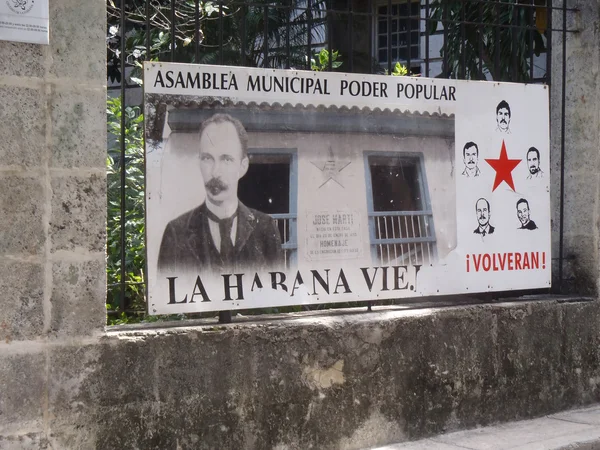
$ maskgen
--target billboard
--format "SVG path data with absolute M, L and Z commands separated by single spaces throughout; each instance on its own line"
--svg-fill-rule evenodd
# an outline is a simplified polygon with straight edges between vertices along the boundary
M 152 315 L 400 298 L 550 287 L 549 115 L 547 86 L 370 75 L 147 62 L 144 68 L 146 161 L 147 244 L 149 311 Z

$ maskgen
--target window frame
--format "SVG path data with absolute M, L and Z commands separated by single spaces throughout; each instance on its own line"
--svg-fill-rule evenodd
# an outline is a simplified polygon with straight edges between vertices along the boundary
M 297 149 L 287 148 L 259 147 L 252 147 L 247 149 L 248 156 L 259 155 L 284 155 L 290 157 L 289 190 L 289 207 L 287 213 L 268 214 L 276 221 L 283 220 L 290 220 L 289 229 L 289 236 L 287 242 L 281 235 L 282 245 L 282 249 L 286 252 L 290 251 L 289 261 L 289 265 L 293 266 L 297 265 L 298 242 L 298 227 L 297 223 L 298 209 L 298 154 Z
M 387 6 L 390 2 L 392 6 L 407 3 L 415 3 L 419 5 L 419 12 L 417 25 L 416 29 L 411 29 L 406 32 L 411 33 L 418 32 L 418 37 L 415 44 L 411 39 L 411 47 L 417 47 L 417 58 L 410 58 L 411 64 L 411 69 L 415 68 L 419 69 L 423 61 L 422 52 L 421 38 L 423 34 L 421 30 L 422 13 L 423 7 L 421 0 L 393 0 L 389 2 L 386 0 L 378 0 L 373 4 L 372 19 L 372 28 L 373 32 L 372 41 L 372 53 L 379 66 L 387 69 L 388 61 L 381 61 L 379 57 L 379 39 L 380 35 L 379 30 L 379 8 Z M 395 60 L 392 57 L 394 46 L 390 46 L 390 54 L 386 55 L 392 60 L 392 65 L 399 62 L 407 64 L 408 60 L 399 58 Z M 399 49 L 401 48 L 398 44 L 395 48 Z M 386 39 L 389 32 L 389 29 L 386 33 Z M 391 21 L 395 20 L 392 16 Z M 415 20 L 413 19 L 404 19 L 407 20 Z
M 365 176 L 367 203 L 367 210 L 369 233 L 369 242 L 372 260 L 379 264 L 379 259 L 377 255 L 377 246 L 384 245 L 407 244 L 410 251 L 410 244 L 428 244 L 433 250 L 429 258 L 430 262 L 437 259 L 437 239 L 435 231 L 435 223 L 425 168 L 424 153 L 420 152 L 398 152 L 363 150 L 363 157 Z M 417 178 L 423 206 L 421 210 L 417 211 L 375 211 L 374 207 L 371 168 L 368 158 L 372 156 L 394 158 L 402 160 L 409 160 L 415 163 L 418 171 Z M 428 222 L 431 230 L 431 236 L 415 238 L 402 238 L 384 239 L 376 237 L 375 228 L 375 217 L 388 215 L 404 217 L 425 216 L 430 218 Z

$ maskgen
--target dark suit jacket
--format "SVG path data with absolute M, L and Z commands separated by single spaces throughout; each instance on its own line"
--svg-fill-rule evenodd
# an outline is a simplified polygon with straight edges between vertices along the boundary
M 534 221 L 532 220 L 530 220 L 525 226 L 521 226 L 520 229 L 524 229 L 533 230 L 537 229 L 537 227 Z
M 488 234 L 493 234 L 495 229 L 495 227 L 493 227 L 490 223 Z M 479 227 L 477 227 L 474 231 L 473 233 L 476 234 L 482 234 L 482 233 L 479 229 Z
M 255 271 L 273 269 L 282 270 L 284 261 L 279 231 L 274 220 L 266 214 L 247 207 L 240 202 L 238 208 L 236 237 L 234 247 L 234 267 L 225 267 L 219 252 L 214 243 L 210 232 L 206 207 L 204 203 L 198 207 L 178 217 L 168 224 L 163 235 L 158 261 L 158 267 L 159 271 L 167 270 L 175 274 L 181 270 L 199 272 L 209 271 L 223 273 L 230 273 L 240 271 Z

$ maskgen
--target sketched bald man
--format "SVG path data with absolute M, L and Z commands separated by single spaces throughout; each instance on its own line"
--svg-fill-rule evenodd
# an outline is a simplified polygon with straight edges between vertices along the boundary
M 476 203 L 476 212 L 478 223 L 478 227 L 474 230 L 474 234 L 480 234 L 483 238 L 488 234 L 494 234 L 495 228 L 489 223 L 491 214 L 490 209 L 490 205 L 488 201 L 484 198 L 479 198 Z

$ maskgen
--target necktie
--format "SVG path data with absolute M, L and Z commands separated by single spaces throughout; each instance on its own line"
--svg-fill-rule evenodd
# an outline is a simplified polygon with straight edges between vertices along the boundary
M 220 243 L 220 252 L 221 258 L 226 266 L 230 266 L 233 262 L 234 248 L 231 238 L 231 233 L 234 219 L 237 217 L 237 211 L 229 218 L 220 219 L 206 207 L 206 211 L 209 219 L 215 222 L 219 225 Z
M 231 232 L 234 218 L 236 217 L 235 213 L 231 218 L 222 219 L 218 222 L 219 226 L 219 230 L 221 239 L 220 252 L 223 261 L 226 266 L 230 266 L 233 261 L 234 251 L 233 244 L 231 238 Z

